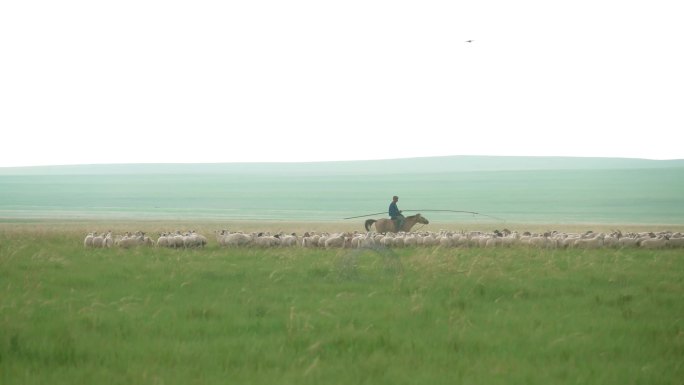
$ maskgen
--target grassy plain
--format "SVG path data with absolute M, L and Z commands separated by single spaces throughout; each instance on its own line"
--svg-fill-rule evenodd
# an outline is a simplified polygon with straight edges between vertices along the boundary
M 96 222 L 0 224 L 0 384 L 413 384 L 682 384 L 684 373 L 684 260 L 681 250 L 614 250 L 446 249 L 434 248 L 382 250 L 219 249 L 214 241 L 204 250 L 113 249 L 84 250 L 81 243 L 86 229 L 105 225 Z M 174 225 L 170 223 L 106 223 L 119 229 L 158 231 Z M 216 223 L 174 223 L 181 228 L 197 227 L 209 233 Z M 270 229 L 319 227 L 315 224 L 274 223 Z
M 401 209 L 445 209 L 478 211 L 500 219 L 453 213 L 424 213 L 432 222 L 423 230 L 563 230 L 684 231 L 684 161 L 653 161 L 630 159 L 449 157 L 379 161 L 291 164 L 137 165 L 70 166 L 0 169 L 0 384 L 415 384 L 683 384 L 684 373 L 684 256 L 680 250 L 619 250 L 449 249 L 433 248 L 378 250 L 219 249 L 212 235 L 218 229 L 285 232 L 362 230 L 363 218 L 340 222 L 340 218 L 384 211 L 392 195 L 401 195 Z M 194 229 L 210 237 L 210 246 L 203 250 L 136 249 L 85 250 L 81 242 L 88 231 L 145 231 L 156 237 L 160 231 Z

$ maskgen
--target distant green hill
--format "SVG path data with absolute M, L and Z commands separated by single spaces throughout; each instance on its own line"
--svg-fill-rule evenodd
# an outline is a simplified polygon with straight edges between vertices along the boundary
M 502 218 L 509 222 L 563 223 L 684 224 L 684 160 L 658 161 L 636 159 L 497 157 L 442 157 L 373 161 L 305 163 L 105 165 L 40 167 L 0 169 L 0 220 L 35 218 L 74 218 L 268 220 L 336 221 L 345 217 L 385 211 L 392 195 L 399 195 L 401 209 L 441 209 L 475 211 Z M 490 218 L 451 213 L 423 212 L 430 219 L 440 221 L 496 221 Z
M 638 169 L 669 168 L 684 168 L 684 160 L 656 160 L 621 158 L 538 157 L 455 156 L 445 157 L 434 157 L 357 161 L 283 163 L 212 163 L 190 164 L 115 164 L 47 166 L 0 168 L 0 175 L 100 175 L 123 174 L 233 174 L 268 175 L 273 174 L 322 175 L 344 174 L 349 175 L 420 173 L 434 173 L 480 171 L 554 170 Z

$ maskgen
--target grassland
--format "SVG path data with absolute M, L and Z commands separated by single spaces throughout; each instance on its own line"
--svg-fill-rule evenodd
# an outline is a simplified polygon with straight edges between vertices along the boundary
M 608 250 L 449 249 L 341 250 L 221 250 L 213 243 L 205 250 L 109 249 L 83 250 L 83 230 L 104 224 L 56 223 L 0 224 L 0 384 L 404 384 L 682 384 L 684 369 L 684 259 L 680 251 Z M 150 223 L 120 223 L 114 226 L 152 230 Z M 208 231 L 213 223 L 197 225 Z
M 432 248 L 387 250 L 219 249 L 214 241 L 204 250 L 134 249 L 83 249 L 82 240 L 87 231 L 145 231 L 154 235 L 166 230 L 195 229 L 211 238 L 217 229 L 288 232 L 360 230 L 363 219 L 339 221 L 344 217 L 384 211 L 392 194 L 401 195 L 401 209 L 446 209 L 478 211 L 501 219 L 459 214 L 424 213 L 432 222 L 425 230 L 563 230 L 684 231 L 684 161 L 653 161 L 626 159 L 512 158 L 450 157 L 380 161 L 303 164 L 136 165 L 77 166 L 0 169 L 0 384 L 407 384 L 683 384 L 684 373 L 684 257 L 680 250 L 614 250 L 448 249 Z

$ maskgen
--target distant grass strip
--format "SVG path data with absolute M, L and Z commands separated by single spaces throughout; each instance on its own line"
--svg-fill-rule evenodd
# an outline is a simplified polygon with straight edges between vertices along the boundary
M 40 233 L 0 233 L 0 384 L 413 384 L 681 384 L 684 374 L 684 256 L 678 251 L 478 249 L 318 250 L 291 249 L 261 250 L 227 250 L 210 247 L 204 250 L 83 250 L 81 234 L 52 231 Z

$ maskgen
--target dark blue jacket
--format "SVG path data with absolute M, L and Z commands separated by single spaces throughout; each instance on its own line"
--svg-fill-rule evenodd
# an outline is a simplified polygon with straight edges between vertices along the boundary
M 389 216 L 393 219 L 401 215 L 397 206 L 397 205 L 394 201 L 390 203 L 389 210 Z

